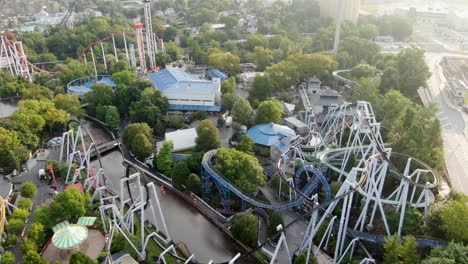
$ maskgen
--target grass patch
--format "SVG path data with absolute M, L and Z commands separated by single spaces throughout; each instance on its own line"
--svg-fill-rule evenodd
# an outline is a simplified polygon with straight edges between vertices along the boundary
M 146 251 L 147 255 L 146 261 L 151 264 L 153 260 L 153 257 L 156 257 L 160 255 L 164 250 L 159 247 L 158 244 L 151 239 L 148 243 Z M 137 238 L 139 238 L 141 230 L 141 224 L 139 218 L 136 216 L 134 216 L 135 229 L 135 233 L 137 236 Z M 167 263 L 172 264 L 178 264 L 177 260 L 173 257 L 169 255 L 165 255 L 165 259 Z M 151 227 L 148 229 L 152 232 L 155 231 L 155 227 Z M 164 244 L 162 241 L 158 240 L 158 238 L 154 237 L 159 243 Z M 145 232 L 145 236 L 146 235 L 150 234 L 146 231 Z M 179 256 L 183 256 L 178 252 L 177 252 Z
M 255 251 L 254 253 L 254 257 L 259 261 L 262 263 L 263 263 L 267 260 L 265 255 L 261 252 L 259 251 Z

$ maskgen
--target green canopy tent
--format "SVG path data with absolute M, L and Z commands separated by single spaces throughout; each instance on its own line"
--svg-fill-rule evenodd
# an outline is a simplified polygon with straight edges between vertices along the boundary
M 85 217 L 80 217 L 78 220 L 77 224 L 79 225 L 88 226 L 92 226 L 96 220 L 96 217 L 87 217 L 83 216 Z
M 57 224 L 53 227 L 52 228 L 53 232 L 55 233 L 59 230 L 65 227 L 70 225 L 70 222 L 67 220 L 64 221 Z
M 59 230 L 53 235 L 52 240 L 53 245 L 61 249 L 70 249 L 78 246 L 86 240 L 88 236 L 88 230 L 85 226 L 74 224 L 73 225 L 69 225 Z

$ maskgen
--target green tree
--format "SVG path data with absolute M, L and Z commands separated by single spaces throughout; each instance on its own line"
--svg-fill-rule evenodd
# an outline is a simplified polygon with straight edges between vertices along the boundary
M 363 39 L 354 36 L 345 38 L 341 42 L 340 47 L 340 51 L 347 52 L 352 58 L 351 62 L 351 66 L 356 65 L 362 61 L 369 63 L 367 64 L 372 64 L 374 56 L 380 52 L 380 46 L 371 40 Z
M 71 255 L 69 263 L 72 264 L 94 264 L 93 260 L 84 253 L 80 251 L 76 251 Z
M 23 259 L 23 264 L 47 264 L 48 262 L 42 259 L 40 255 L 34 250 L 29 250 L 25 252 L 22 253 L 24 254 Z
M 54 103 L 56 108 L 59 109 L 63 110 L 72 115 L 78 117 L 82 117 L 85 111 L 81 108 L 81 104 L 79 100 L 77 95 L 67 93 L 69 94 L 57 94 L 53 100 Z
M 424 222 L 423 215 L 416 209 L 408 205 L 406 208 L 404 218 L 402 229 L 401 231 L 403 235 L 408 235 L 413 234 L 418 235 L 422 233 L 422 229 Z M 400 212 L 394 212 L 387 217 L 390 226 L 390 230 L 397 232 L 398 226 L 400 218 Z
M 268 47 L 268 39 L 262 35 L 258 34 L 252 34 L 248 35 L 246 44 L 245 45 L 248 50 L 253 51 L 254 51 L 255 47 Z
M 217 52 L 217 53 L 210 54 L 207 59 L 207 63 L 212 67 L 220 69 L 230 74 L 231 75 L 236 75 L 240 68 L 240 59 L 238 56 L 231 54 L 226 54 L 221 52 Z
M 18 169 L 20 162 L 26 159 L 28 155 L 27 151 L 25 147 L 21 145 L 18 135 L 15 131 L 8 130 L 0 126 L 0 153 L 4 153 L 0 157 L 0 167 L 7 171 L 13 170 L 14 169 Z
M 390 236 L 386 237 L 386 240 L 383 246 L 384 248 L 383 262 L 381 263 L 388 264 L 392 264 L 399 263 L 399 253 L 401 249 L 401 243 L 397 235 L 392 235 L 394 236 Z
M 32 240 L 32 241 L 38 245 L 43 245 L 45 241 L 45 239 L 44 226 L 41 224 L 37 222 L 32 224 L 28 231 L 27 237 Z
M 258 229 L 257 218 L 251 213 L 243 213 L 235 216 L 232 222 L 231 229 L 232 234 L 235 238 L 251 247 L 255 247 L 257 244 Z
M 123 133 L 122 140 L 124 144 L 129 146 L 132 143 L 135 136 L 140 133 L 144 134 L 148 140 L 149 141 L 151 142 L 153 137 L 153 130 L 145 123 L 133 123 L 126 126 Z
M 375 67 L 368 64 L 358 64 L 351 69 L 351 73 L 352 77 L 359 80 L 359 79 L 363 78 L 374 77 L 372 76 L 376 73 L 376 69 Z
M 6 232 L 11 235 L 16 235 L 16 236 L 20 235 L 25 226 L 25 224 L 24 220 L 15 218 L 13 218 L 8 221 L 8 225 L 6 227 Z
M 256 66 L 258 71 L 263 71 L 267 68 L 266 67 L 270 66 L 273 59 L 271 50 L 267 48 L 261 46 L 257 46 L 254 48 L 254 52 L 252 55 L 253 62 L 254 62 Z
M 254 80 L 249 94 L 251 99 L 256 99 L 260 101 L 263 101 L 267 99 L 271 94 L 271 93 L 273 86 L 272 80 L 267 76 L 263 76 L 257 75 Z
M 224 81 L 221 85 L 221 93 L 224 94 L 230 93 L 231 94 L 236 94 L 236 82 L 234 77 L 230 77 L 228 80 Z
M 359 26 L 359 35 L 361 38 L 373 40 L 379 33 L 378 28 L 376 25 L 372 24 L 364 24 Z
M 20 199 L 17 204 L 17 207 L 21 209 L 25 209 L 27 210 L 31 208 L 32 204 L 32 200 L 29 198 L 24 198 L 24 197 Z
M 58 222 L 65 220 L 70 220 L 74 221 L 85 214 L 88 203 L 89 205 L 90 197 L 81 193 L 78 189 L 74 188 L 70 188 L 60 193 L 52 199 L 52 201 L 49 206 L 40 206 L 35 210 L 35 214 L 37 222 L 43 225 L 45 229 L 50 228 Z
M 30 181 L 25 181 L 27 182 L 22 183 L 20 187 L 20 193 L 22 197 L 31 198 L 35 196 L 37 192 L 37 188 L 35 184 L 34 183 Z
M 259 165 L 258 161 L 255 157 L 237 150 L 235 149 L 231 149 L 219 148 L 217 153 L 215 165 L 214 167 L 219 171 L 227 178 L 231 180 L 243 191 L 250 194 L 254 193 L 258 187 L 264 185 L 266 181 L 266 177 L 263 173 L 263 168 Z
M 140 100 L 132 103 L 129 110 L 130 120 L 133 122 L 144 122 L 151 126 L 154 130 L 156 134 L 164 134 L 163 118 L 167 114 L 168 106 L 168 102 L 167 98 L 163 96 L 162 92 L 153 88 L 145 88 L 141 94 Z
M 11 251 L 7 251 L 2 255 L 1 259 L 1 263 L 4 264 L 13 264 L 17 263 L 15 261 L 15 256 Z
M 130 146 L 130 150 L 140 161 L 144 161 L 148 156 L 150 156 L 153 151 L 153 145 L 152 141 L 148 140 L 148 138 L 142 133 L 137 133 L 133 138 L 132 142 Z
M 419 49 L 405 49 L 399 53 L 397 57 L 397 62 L 399 74 L 399 88 L 403 94 L 410 98 L 415 98 L 417 95 L 417 89 L 422 86 L 424 86 L 427 80 L 430 76 L 429 68 L 426 64 L 424 58 L 424 52 Z
M 194 40 L 191 47 L 190 54 L 191 59 L 196 63 L 194 64 L 201 64 L 205 61 L 206 53 L 201 49 L 199 44 L 198 41 Z
M 183 52 L 181 48 L 174 42 L 172 41 L 168 41 L 170 42 L 165 42 L 165 45 L 166 53 L 169 54 L 173 62 L 174 61 L 179 60 Z
M 107 110 L 104 117 L 104 122 L 109 125 L 113 129 L 117 129 L 120 123 L 120 116 L 117 107 L 113 106 L 107 106 Z
M 200 122 L 197 128 L 197 133 L 198 135 L 195 141 L 196 142 L 195 151 L 204 153 L 210 150 L 218 148 L 221 144 L 221 140 L 220 135 L 218 130 L 211 120 L 205 119 Z
M 226 111 L 231 111 L 233 106 L 237 100 L 237 98 L 235 94 L 227 93 L 222 95 L 222 105 L 223 109 L 228 110 Z
M 298 84 L 300 80 L 299 66 L 291 61 L 285 60 L 271 66 L 266 69 L 266 73 L 268 74 L 269 78 L 271 78 L 274 89 L 277 90 L 287 89 Z
M 51 133 L 52 128 L 57 125 L 62 125 L 66 123 L 70 120 L 70 115 L 66 112 L 62 110 L 56 108 L 53 102 L 44 100 L 40 101 L 36 100 L 24 100 L 19 103 L 20 110 L 13 114 L 11 118 L 15 121 L 23 124 L 29 128 L 33 132 L 40 132 L 45 126 L 49 127 Z
M 243 134 L 240 139 L 234 147 L 238 150 L 243 152 L 247 154 L 253 155 L 254 154 L 253 149 L 254 143 L 250 137 L 246 134 Z
M 89 92 L 84 95 L 84 99 L 88 104 L 87 108 L 88 108 L 89 113 L 94 116 L 96 113 L 96 109 L 99 104 L 104 105 L 114 105 L 115 101 L 115 96 L 112 87 L 104 84 L 94 84 L 92 87 L 92 91 Z
M 438 247 L 432 249 L 428 257 L 421 262 L 424 264 L 449 264 L 468 263 L 468 257 L 466 253 L 468 250 L 468 246 L 461 243 L 450 242 L 446 248 L 442 248 Z
M 256 123 L 259 124 L 263 124 L 272 122 L 274 123 L 278 123 L 281 119 L 283 113 L 283 109 L 281 103 L 274 99 L 273 99 L 261 102 L 257 110 L 256 119 Z
M 369 78 L 364 78 L 360 80 L 359 80 L 358 84 L 354 93 L 352 96 L 354 101 L 355 100 L 360 100 L 367 101 L 372 103 L 372 105 L 377 105 L 377 103 L 379 99 L 379 82 L 373 79 Z
M 190 173 L 190 171 L 186 162 L 182 160 L 179 160 L 175 165 L 172 170 L 172 176 L 173 182 L 180 186 L 184 185 Z
M 201 193 L 201 182 L 200 178 L 197 174 L 193 173 L 191 173 L 188 177 L 185 182 L 185 187 L 186 185 L 187 190 L 191 191 L 192 193 L 199 194 Z
M 250 121 L 252 118 L 252 112 L 253 112 L 252 108 L 247 100 L 243 99 L 238 99 L 234 104 L 232 108 L 232 114 L 234 123 L 235 122 L 243 125 L 247 125 Z
M 398 70 L 396 68 L 392 67 L 386 67 L 383 72 L 383 75 L 381 79 L 381 84 L 380 89 L 381 87 L 382 92 L 386 92 L 390 90 L 390 89 L 394 89 L 399 90 L 400 75 Z
M 137 77 L 136 73 L 133 71 L 127 70 L 123 70 L 112 74 L 112 79 L 118 86 L 121 85 L 130 85 Z
M 280 225 L 284 226 L 284 223 L 282 215 L 278 211 L 274 211 L 269 214 L 269 224 L 267 229 L 267 233 L 269 238 L 273 238 L 273 234 L 274 236 L 277 232 L 277 226 Z M 279 238 L 279 237 L 278 235 L 276 238 L 276 242 Z
M 401 264 L 415 264 L 420 263 L 420 259 L 417 249 L 418 251 L 418 244 L 414 236 L 405 236 L 405 240 L 402 246 L 401 246 L 399 254 L 402 260 Z
M 448 240 L 456 242 L 461 242 L 468 243 L 468 230 L 465 228 L 459 228 L 466 225 L 468 218 L 468 209 L 467 202 L 468 204 L 468 199 L 465 195 L 465 198 L 457 200 L 452 201 L 443 207 L 440 211 L 440 216 L 442 223 L 442 230 L 444 230 Z
M 157 155 L 156 162 L 157 169 L 161 172 L 166 175 L 171 175 L 173 162 L 172 157 L 173 146 L 173 142 L 171 141 L 165 141 L 163 144 L 162 148 L 159 150 L 159 154 Z
M 27 209 L 21 209 L 19 208 L 14 210 L 10 217 L 12 218 L 19 219 L 25 222 L 29 215 L 29 213 Z
M 22 94 L 24 99 L 39 100 L 48 100 L 52 99 L 52 92 L 46 87 L 45 87 L 38 85 L 32 85 L 34 86 L 24 89 Z

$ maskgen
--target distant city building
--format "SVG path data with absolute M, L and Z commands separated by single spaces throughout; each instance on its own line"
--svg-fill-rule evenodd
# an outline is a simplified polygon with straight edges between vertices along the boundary
M 149 74 L 149 77 L 156 89 L 159 89 L 169 101 L 169 110 L 179 110 L 196 111 L 200 110 L 205 111 L 220 111 L 220 88 L 221 84 L 219 79 L 209 80 L 198 74 L 192 74 L 176 68 L 168 69 L 170 68 L 154 73 Z
M 353 23 L 357 23 L 360 8 L 361 0 L 343 0 L 344 7 L 343 12 L 343 20 L 347 20 Z M 341 0 L 320 0 L 320 17 L 330 17 L 336 20 L 338 15 L 338 5 Z

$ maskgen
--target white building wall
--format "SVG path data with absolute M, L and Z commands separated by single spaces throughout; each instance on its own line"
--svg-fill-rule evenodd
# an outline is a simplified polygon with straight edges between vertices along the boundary
M 206 105 L 211 106 L 215 105 L 215 95 L 214 93 L 210 95 L 190 94 L 169 93 L 164 95 L 169 99 L 169 104 L 178 105 Z

